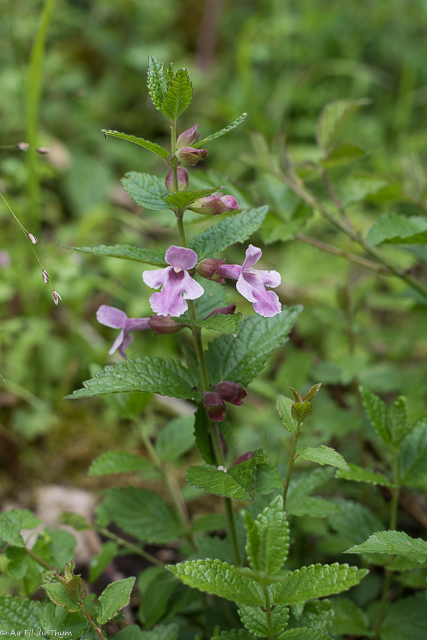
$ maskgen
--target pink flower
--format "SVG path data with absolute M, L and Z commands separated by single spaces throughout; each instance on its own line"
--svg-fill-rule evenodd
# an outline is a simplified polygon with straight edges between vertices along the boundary
M 208 151 L 206 149 L 202 149 L 194 148 L 190 146 L 184 146 L 177 150 L 175 154 L 179 161 L 184 165 L 188 165 L 192 166 L 196 164 L 199 160 L 203 159 L 208 155 Z
M 101 305 L 96 314 L 97 320 L 103 325 L 121 330 L 108 353 L 111 355 L 118 349 L 123 358 L 126 358 L 125 351 L 135 338 L 128 333 L 131 331 L 150 329 L 149 323 L 149 318 L 128 318 L 126 313 L 114 307 L 106 305 Z
M 170 266 L 163 269 L 142 272 L 142 276 L 145 284 L 154 289 L 162 287 L 161 292 L 154 293 L 150 298 L 150 303 L 154 312 L 162 316 L 180 316 L 188 309 L 187 299 L 194 300 L 203 295 L 204 291 L 203 287 L 188 274 L 188 270 L 193 268 L 197 262 L 197 254 L 190 249 L 175 246 L 171 246 L 166 252 L 165 259 Z
M 217 194 L 201 198 L 194 202 L 189 208 L 196 213 L 207 215 L 217 215 L 239 209 L 237 201 L 233 196 L 222 196 L 221 192 Z
M 178 149 L 185 146 L 191 146 L 195 142 L 199 141 L 200 135 L 197 130 L 198 124 L 194 125 L 194 126 L 180 134 L 177 140 L 176 144 L 176 148 Z
M 188 171 L 183 167 L 177 167 L 178 187 L 179 191 L 187 190 L 189 187 L 189 182 Z M 173 176 L 172 170 L 170 170 L 165 180 L 165 184 L 167 189 L 169 193 L 174 193 Z
M 236 265 L 229 265 L 223 264 L 216 270 L 216 275 L 237 280 L 236 288 L 240 294 L 253 304 L 254 310 L 263 317 L 271 317 L 281 312 L 281 305 L 277 294 L 271 291 L 267 291 L 265 287 L 276 287 L 280 285 L 281 281 L 281 277 L 279 273 L 273 270 L 269 271 L 259 270 L 252 268 L 255 263 L 259 260 L 262 254 L 261 249 L 257 248 L 250 244 L 246 252 L 246 257 L 242 266 Z

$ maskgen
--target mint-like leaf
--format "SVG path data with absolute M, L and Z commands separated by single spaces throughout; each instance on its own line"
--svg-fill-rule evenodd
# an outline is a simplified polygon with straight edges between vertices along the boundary
M 78 252 L 91 254 L 99 256 L 111 257 L 121 259 L 129 260 L 162 267 L 166 267 L 167 265 L 164 258 L 164 253 L 165 252 L 153 249 L 142 249 L 127 244 L 125 245 L 118 245 L 112 246 L 100 245 L 96 247 L 64 247 L 64 248 Z
M 244 113 L 231 123 L 231 124 L 217 132 L 203 139 L 198 141 L 191 146 L 198 148 L 206 143 L 218 138 L 226 134 L 231 131 L 245 121 L 248 116 L 248 113 Z
M 360 386 L 359 388 L 362 398 L 363 405 L 368 418 L 372 426 L 380 437 L 381 437 L 386 444 L 390 444 L 391 442 L 390 434 L 388 430 L 387 417 L 387 405 L 377 396 L 364 387 Z
M 199 199 L 203 197 L 209 196 L 215 192 L 219 190 L 219 188 L 207 188 L 209 189 L 191 190 L 187 190 L 175 192 L 168 195 L 163 200 L 168 204 L 170 208 L 174 208 L 184 210 Z
M 118 611 L 128 604 L 130 599 L 130 596 L 136 577 L 130 577 L 109 584 L 99 597 L 99 601 L 101 605 L 101 611 L 97 618 L 98 623 L 101 625 L 112 619 L 117 615 Z
M 141 488 L 130 487 L 110 489 L 106 491 L 106 496 L 102 504 L 103 511 L 108 514 L 110 521 L 116 522 L 121 529 L 141 541 L 159 544 L 167 543 L 178 537 L 181 531 L 181 525 L 177 516 L 166 503 L 161 496 L 151 491 Z
M 193 97 L 193 87 L 188 73 L 186 69 L 178 70 L 174 79 L 169 84 L 160 107 L 160 111 L 172 122 L 176 122 L 176 120 L 191 104 Z
M 15 636 L 19 633 L 23 636 L 26 629 L 31 628 L 37 630 L 41 629 L 39 621 L 39 617 L 42 610 L 42 604 L 37 601 L 33 601 L 28 599 L 10 595 L 0 595 L 0 621 L 1 629 L 9 633 L 13 631 Z
M 176 565 L 167 567 L 173 574 L 183 582 L 202 591 L 242 604 L 264 606 L 264 597 L 261 587 L 248 569 L 241 569 L 220 560 L 205 559 L 180 563 Z
M 107 451 L 94 460 L 91 465 L 88 472 L 88 476 L 96 476 L 128 472 L 145 471 L 153 466 L 151 462 L 144 457 L 124 451 Z
M 246 605 L 241 605 L 238 611 L 241 619 L 245 627 L 256 636 L 263 638 L 269 637 L 269 630 L 266 612 L 264 608 Z M 286 627 L 289 617 L 289 608 L 283 605 L 276 605 L 271 612 L 271 622 L 274 635 L 278 635 Z
M 46 592 L 51 601 L 56 605 L 60 607 L 64 607 L 67 611 L 72 612 L 76 612 L 81 610 L 81 607 L 78 601 L 75 599 L 68 593 L 65 585 L 59 582 L 54 583 L 49 583 L 41 585 L 41 586 Z
M 166 91 L 167 83 L 166 79 L 167 73 L 164 64 L 160 62 L 153 56 L 149 56 L 149 61 L 147 75 L 147 84 L 151 99 L 154 105 L 159 111 Z
M 76 399 L 86 397 L 92 397 L 111 393 L 130 392 L 138 391 L 156 393 L 173 397 L 187 399 L 201 400 L 201 393 L 197 391 L 197 378 L 196 374 L 183 367 L 180 363 L 170 359 L 143 357 L 117 364 L 108 366 L 102 371 L 95 373 L 95 377 L 83 383 L 85 388 L 75 391 L 66 399 Z
M 167 424 L 160 432 L 155 445 L 155 449 L 158 456 L 162 461 L 167 462 L 176 460 L 194 446 L 195 441 L 194 434 L 194 429 L 195 415 L 189 415 L 176 418 Z
M 249 238 L 261 225 L 268 211 L 268 206 L 263 206 L 258 208 L 231 215 L 222 220 L 204 231 L 190 241 L 189 247 L 196 252 L 199 261 L 208 257 L 212 257 L 217 253 L 222 251 L 230 245 L 239 242 L 243 242 Z
M 146 149 L 151 151 L 157 155 L 164 159 L 168 158 L 169 152 L 165 149 L 159 145 L 153 142 L 131 135 L 112 130 L 101 129 L 105 136 L 108 136 L 123 139 L 138 145 Z
M 401 483 L 407 486 L 419 487 L 423 487 L 427 477 L 427 420 L 425 419 L 414 425 L 413 431 L 407 435 L 400 446 L 398 461 L 399 467 L 399 475 Z
M 285 514 L 283 510 L 283 498 L 278 496 L 257 516 L 256 521 L 252 519 L 247 511 L 244 512 L 246 531 L 247 529 L 247 537 L 246 550 L 250 566 L 256 571 L 260 571 L 268 575 L 274 575 L 281 569 L 287 557 L 289 548 L 289 529 Z
M 335 598 L 331 600 L 332 609 L 335 614 L 332 623 L 331 632 L 335 635 L 366 635 L 369 628 L 369 622 L 368 618 L 362 609 L 352 600 L 345 598 Z
M 364 569 L 360 569 L 344 564 L 336 563 L 332 565 L 322 565 L 318 564 L 304 567 L 289 574 L 284 580 L 274 584 L 272 588 L 274 604 L 291 604 L 305 601 L 310 599 L 323 597 L 342 592 L 358 584 L 368 571 Z
M 298 423 L 292 416 L 292 407 L 294 403 L 292 399 L 286 396 L 278 395 L 277 398 L 276 407 L 279 413 L 282 422 L 286 429 L 291 433 L 296 434 L 298 430 Z
M 276 349 L 287 341 L 287 336 L 303 307 L 297 306 L 283 309 L 281 313 L 271 318 L 265 318 L 258 315 L 246 317 L 242 322 L 237 338 L 226 335 L 222 336 L 210 343 L 206 355 L 207 365 L 211 384 L 215 384 L 225 380 L 230 380 L 238 383 L 245 387 L 254 379 L 263 368 L 268 358 Z
M 369 230 L 367 236 L 368 243 L 373 246 L 383 243 L 416 244 L 427 244 L 427 218 L 420 216 L 408 216 L 396 214 L 389 214 L 380 216 Z
M 367 553 L 380 553 L 396 555 L 402 555 L 412 561 L 422 564 L 427 560 L 427 542 L 419 538 L 415 539 L 403 532 L 395 531 L 380 531 L 373 534 L 363 543 L 352 547 L 343 553 L 356 553 L 360 554 Z
M 0 514 L 0 539 L 9 544 L 21 548 L 25 547 L 25 543 L 20 533 L 23 526 L 23 521 L 24 517 L 22 512 L 16 508 Z
M 173 318 L 177 323 L 190 326 L 194 326 L 217 331 L 221 333 L 236 337 L 238 333 L 240 324 L 242 317 L 242 313 L 237 313 L 235 314 L 217 314 L 208 318 L 205 320 L 192 320 L 188 318 L 178 317 L 180 318 Z
M 318 464 L 324 465 L 326 464 L 332 466 L 337 467 L 346 471 L 350 471 L 350 467 L 339 453 L 330 447 L 324 445 L 320 445 L 315 448 L 308 447 L 299 454 L 304 460 L 314 462 Z
M 165 186 L 165 182 L 156 176 L 147 173 L 131 172 L 127 172 L 121 181 L 124 188 L 128 194 L 136 204 L 150 210 L 164 210 L 169 208 L 165 203 L 164 199 L 167 195 L 167 190 Z
M 360 467 L 351 463 L 348 463 L 349 471 L 343 470 L 341 469 L 337 471 L 336 476 L 337 478 L 359 482 L 364 482 L 376 485 L 392 487 L 393 484 L 384 474 Z
M 351 143 L 342 143 L 331 149 L 326 158 L 321 161 L 322 166 L 327 169 L 340 166 L 346 166 L 367 156 L 367 151 L 358 145 Z
M 357 100 L 337 100 L 326 105 L 322 111 L 318 120 L 316 130 L 316 135 L 317 141 L 320 147 L 327 151 L 329 150 L 333 141 L 352 114 L 363 106 L 370 103 L 370 99 L 361 99 Z

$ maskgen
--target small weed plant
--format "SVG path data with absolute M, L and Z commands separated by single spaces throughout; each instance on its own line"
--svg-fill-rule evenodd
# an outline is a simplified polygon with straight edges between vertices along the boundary
M 376 247 L 384 241 L 416 242 L 426 231 L 425 217 L 391 216 L 380 218 L 366 239 L 356 232 L 346 214 L 345 205 L 383 186 L 370 177 L 347 178 L 347 190 L 336 196 L 328 171 L 349 166 L 366 153 L 357 144 L 335 142 L 341 126 L 364 102 L 344 100 L 327 105 L 319 120 L 316 134 L 322 160 L 295 165 L 285 147 L 271 152 L 262 137 L 253 135 L 257 154 L 250 162 L 294 192 L 297 203 L 289 220 L 281 220 L 265 206 L 244 206 L 208 173 L 200 177 L 192 168 L 207 157 L 209 144 L 245 122 L 246 113 L 217 133 L 201 139 L 197 125 L 180 132 L 178 119 L 192 104 L 193 88 L 187 70 L 167 67 L 151 56 L 148 71 L 148 91 L 155 107 L 165 118 L 170 131 L 170 148 L 124 133 L 104 129 L 104 135 L 129 141 L 156 155 L 166 164 L 165 177 L 130 171 L 122 181 L 129 196 L 141 206 L 176 222 L 174 241 L 163 249 L 124 245 L 73 248 L 78 252 L 144 263 L 142 291 L 150 297 L 152 316 L 129 318 L 125 310 L 102 304 L 97 311 L 98 322 L 118 332 L 109 354 L 118 352 L 123 360 L 100 370 L 69 398 L 76 400 L 106 395 L 120 416 L 131 421 L 145 446 L 146 456 L 118 450 L 103 453 L 90 466 L 90 476 L 129 474 L 137 481 L 106 489 L 93 523 L 75 514 L 64 514 L 63 521 L 78 530 L 93 529 L 105 537 L 99 554 L 92 559 L 88 579 L 76 574 L 73 556 L 75 537 L 67 531 L 48 528 L 25 541 L 21 532 L 41 524 L 30 511 L 13 509 L 0 515 L 1 566 L 16 593 L 0 597 L 0 627 L 2 635 L 131 640 L 169 640 L 199 638 L 230 640 L 325 640 L 329 638 L 380 638 L 384 640 L 424 640 L 427 636 L 426 578 L 427 542 L 399 529 L 400 523 L 411 532 L 411 524 L 398 507 L 410 492 L 425 489 L 427 477 L 427 419 L 410 422 L 403 396 L 388 405 L 352 378 L 364 428 L 359 434 L 359 447 L 350 462 L 329 445 L 299 446 L 301 432 L 310 442 L 310 419 L 322 384 L 276 397 L 283 433 L 274 446 L 239 452 L 234 444 L 230 405 L 240 406 L 246 402 L 247 390 L 266 365 L 268 358 L 285 344 L 302 308 L 282 306 L 279 299 L 281 276 L 271 266 L 268 254 L 250 242 L 260 227 L 267 242 L 300 232 L 306 218 L 315 210 L 369 255 L 369 259 L 348 251 L 342 257 L 405 282 L 422 299 L 427 290 L 413 275 L 401 270 Z M 151 393 L 186 401 L 195 411 L 172 420 L 156 434 L 141 418 Z M 170 333 L 181 349 L 181 359 L 143 356 L 128 360 L 126 352 L 138 331 L 150 331 L 157 342 Z M 128 554 L 141 557 L 147 566 L 140 574 L 113 581 L 96 598 L 91 586 L 117 556 Z M 186 486 L 180 487 L 175 472 L 196 446 L 201 460 L 185 469 Z M 188 500 L 203 493 L 207 506 L 205 514 L 189 517 Z M 152 545 L 175 550 L 176 564 L 160 561 Z M 329 196 L 328 204 L 310 186 L 320 177 Z M 164 493 L 145 488 L 148 477 L 163 480 Z M 231 264 L 222 255 L 233 243 L 241 261 Z M 254 306 L 247 316 L 236 310 L 240 295 Z M 203 231 L 194 233 L 196 220 L 203 220 Z M 310 553 L 301 552 L 308 535 Z M 122 536 L 107 528 L 112 524 L 122 532 Z M 344 294 L 342 308 L 350 313 Z M 122 610 L 129 608 L 131 622 Z

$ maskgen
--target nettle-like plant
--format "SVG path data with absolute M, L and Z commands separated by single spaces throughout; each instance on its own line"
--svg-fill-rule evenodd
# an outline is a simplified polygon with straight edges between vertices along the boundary
M 105 452 L 92 463 L 88 474 L 96 476 L 125 473 L 163 480 L 170 501 L 141 486 L 109 488 L 97 509 L 95 525 L 74 514 L 64 514 L 64 521 L 78 530 L 93 529 L 108 539 L 91 563 L 88 581 L 91 585 L 118 554 L 133 553 L 150 565 L 136 578 L 140 600 L 138 617 L 144 628 L 127 622 L 120 612 L 129 602 L 136 576 L 110 583 L 97 600 L 81 576 L 74 574 L 74 537 L 65 531 L 47 529 L 37 535 L 34 546 L 25 541 L 20 532 L 40 524 L 28 511 L 15 509 L 0 515 L 0 537 L 4 544 L 3 567 L 21 596 L 0 596 L 0 625 L 10 637 L 32 629 L 34 635 L 105 639 L 117 631 L 117 640 L 176 640 L 181 627 L 182 637 L 220 637 L 224 640 L 251 640 L 257 637 L 284 640 L 324 640 L 333 636 L 404 638 L 392 634 L 408 613 L 415 619 L 422 605 L 418 596 L 406 598 L 387 610 L 387 598 L 393 576 L 427 561 L 427 544 L 395 530 L 400 486 L 414 486 L 425 468 L 425 422 L 409 426 L 402 398 L 389 409 L 367 390 L 361 390 L 368 417 L 390 453 L 391 477 L 347 463 L 337 451 L 325 445 L 298 450 L 298 438 L 312 412 L 312 401 L 322 385 L 316 384 L 304 396 L 292 388 L 293 400 L 280 394 L 276 401 L 279 417 L 292 440 L 283 477 L 262 448 L 240 455 L 235 451 L 231 426 L 227 420 L 227 404 L 242 405 L 248 388 L 276 349 L 284 345 L 302 307 L 282 307 L 277 294 L 269 289 L 280 285 L 280 274 L 256 268 L 262 251 L 249 243 L 241 265 L 226 263 L 219 253 L 232 244 L 246 242 L 265 220 L 267 206 L 241 210 L 236 199 L 211 186 L 191 190 L 188 169 L 208 156 L 204 145 L 225 134 L 245 120 L 246 113 L 220 132 L 199 141 L 198 124 L 177 135 L 177 119 L 192 103 L 193 89 L 187 70 L 167 68 L 151 56 L 148 71 L 148 89 L 155 107 L 168 119 L 171 135 L 171 152 L 156 144 L 127 134 L 106 130 L 103 134 L 131 141 L 157 154 L 167 165 L 166 181 L 149 174 L 128 173 L 122 183 L 137 205 L 156 210 L 169 209 L 177 224 L 177 242 L 163 251 L 125 245 L 74 248 L 80 252 L 138 261 L 158 268 L 142 272 L 145 285 L 157 290 L 150 298 L 153 316 L 129 319 L 125 311 L 104 304 L 97 311 L 98 322 L 120 331 L 109 353 L 119 351 L 125 361 L 105 367 L 70 398 L 106 396 L 122 417 L 132 420 L 146 448 L 148 458 L 124 451 Z M 338 550 L 361 554 L 364 569 L 340 563 L 303 565 L 288 554 L 292 539 L 298 540 L 297 518 L 308 514 L 320 518 L 327 517 L 331 528 L 348 544 Z M 382 521 L 365 507 L 349 500 L 312 497 L 314 491 L 331 480 L 334 472 L 341 479 L 383 486 L 391 495 L 390 530 L 385 532 Z M 187 468 L 186 477 L 189 486 L 223 498 L 225 516 L 215 512 L 190 520 L 183 491 L 176 482 L 173 467 L 195 443 L 205 463 Z M 183 361 L 157 357 L 125 358 L 134 333 L 143 329 L 160 335 L 187 331 L 193 343 L 184 342 Z M 196 405 L 196 413 L 171 420 L 152 441 L 152 429 L 139 418 L 153 393 L 187 400 Z M 385 568 L 383 595 L 374 613 L 367 616 L 354 600 L 343 598 L 324 599 L 357 585 L 374 565 Z M 187 242 L 185 212 L 224 217 Z M 226 279 L 236 282 L 237 291 L 252 303 L 255 313 L 244 318 L 226 298 Z M 178 563 L 166 565 L 147 545 L 173 545 Z M 292 475 L 297 458 L 327 467 Z M 40 584 L 49 597 L 47 604 L 29 597 Z M 111 522 L 137 541 L 132 542 L 106 528 Z M 239 514 L 233 508 L 233 500 L 248 503 Z M 221 334 L 209 341 L 203 340 L 204 330 Z M 223 537 L 205 534 L 224 531 Z M 165 619 L 169 623 L 152 627 Z

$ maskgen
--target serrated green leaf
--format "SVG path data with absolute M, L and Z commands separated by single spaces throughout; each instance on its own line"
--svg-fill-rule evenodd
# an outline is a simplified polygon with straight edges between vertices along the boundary
M 103 256 L 129 260 L 162 267 L 166 267 L 167 265 L 164 258 L 164 253 L 165 252 L 153 249 L 142 249 L 129 245 L 118 245 L 112 246 L 100 245 L 96 247 L 64 247 L 64 248 L 78 252 L 91 254 L 99 256 Z
M 172 122 L 175 123 L 177 118 L 190 106 L 193 98 L 193 87 L 188 73 L 186 69 L 181 69 L 177 71 L 175 78 L 170 83 L 165 93 L 159 110 Z
M 197 200 L 203 197 L 207 197 L 220 189 L 217 188 L 208 189 L 192 190 L 177 191 L 179 192 L 172 193 L 165 197 L 164 200 L 171 207 L 169 208 L 179 209 L 182 211 L 186 209 Z
M 249 238 L 261 225 L 268 211 L 268 205 L 254 209 L 252 209 L 228 216 L 195 237 L 189 242 L 189 247 L 196 252 L 199 261 L 208 257 L 212 257 L 217 253 L 222 251 L 230 245 L 239 242 L 243 242 Z
M 179 536 L 182 527 L 176 514 L 157 493 L 142 488 L 129 487 L 125 488 L 115 488 L 107 490 L 105 499 L 102 504 L 103 509 L 107 512 L 110 520 L 115 522 L 125 532 L 144 542 L 161 544 L 170 542 Z
M 200 590 L 241 604 L 252 605 L 264 605 L 264 596 L 260 585 L 252 576 L 252 572 L 247 569 L 240 569 L 219 560 L 206 559 L 180 563 L 176 565 L 167 567 L 176 577 L 186 584 Z
M 150 55 L 147 74 L 147 84 L 151 99 L 154 105 L 159 111 L 166 91 L 167 82 L 165 77 L 167 73 L 164 65 L 153 56 Z
M 388 430 L 387 419 L 387 405 L 377 396 L 364 387 L 360 386 L 359 388 L 362 398 L 363 405 L 367 416 L 372 426 L 380 437 L 381 437 L 386 444 L 391 444 L 390 434 Z
M 230 380 L 238 383 L 245 387 L 254 379 L 263 368 L 268 358 L 276 349 L 287 341 L 287 336 L 303 307 L 298 306 L 283 309 L 281 313 L 271 318 L 265 318 L 258 315 L 246 317 L 242 322 L 237 338 L 225 335 L 211 342 L 206 353 L 206 361 L 211 384 L 215 384 L 225 380 Z
M 415 216 L 410 217 L 397 214 L 389 214 L 380 216 L 369 230 L 367 236 L 367 240 L 370 246 L 375 246 L 382 243 L 417 244 L 427 244 L 427 220 L 425 217 Z
M 343 207 L 346 207 L 353 203 L 362 202 L 367 196 L 375 194 L 388 184 L 385 179 L 377 177 L 373 175 L 353 175 L 345 178 L 337 187 L 337 196 L 340 200 Z
M 88 474 L 90 476 L 96 476 L 129 472 L 144 471 L 148 468 L 152 467 L 152 463 L 144 457 L 124 451 L 109 451 L 104 453 L 93 461 L 89 469 Z
M 337 499 L 333 502 L 338 508 L 340 512 L 330 515 L 328 519 L 331 526 L 339 535 L 346 544 L 358 544 L 364 541 L 374 532 L 384 528 L 380 519 L 368 509 L 362 505 L 349 500 Z
M 118 640 L 144 640 L 145 636 L 144 634 L 149 632 L 143 632 L 139 625 L 133 624 L 135 625 L 130 625 L 119 631 L 114 637 Z
M 279 413 L 281 420 L 283 424 L 289 432 L 294 434 L 298 432 L 298 424 L 296 420 L 292 417 L 292 406 L 294 403 L 292 399 L 286 396 L 278 395 L 277 398 L 276 407 Z
M 15 638 L 17 634 L 24 635 L 25 629 L 29 629 L 40 630 L 41 628 L 39 621 L 39 617 L 42 610 L 42 603 L 15 596 L 9 595 L 0 595 L 0 627 L 2 631 L 9 633 L 13 631 Z M 8 637 L 4 633 L 2 637 Z
M 414 487 L 423 486 L 427 478 L 427 420 L 425 419 L 415 426 L 412 432 L 407 435 L 400 446 L 398 461 L 400 482 L 405 485 Z
M 170 597 L 176 586 L 176 582 L 167 570 L 160 567 L 152 568 L 140 575 L 141 579 L 138 580 L 138 586 L 139 590 L 143 595 L 138 612 L 138 616 L 146 628 L 150 628 L 162 619 L 168 609 L 168 602 Z M 149 577 L 145 578 L 147 573 L 149 573 Z
M 331 632 L 332 634 L 347 635 L 364 635 L 368 634 L 368 627 L 369 623 L 368 618 L 364 611 L 352 600 L 345 598 L 333 598 L 331 601 L 332 608 L 335 613 L 332 623 Z
M 65 512 L 61 514 L 60 519 L 60 524 L 66 524 L 72 526 L 76 531 L 81 531 L 93 528 L 91 524 L 87 519 L 80 515 L 72 512 Z
M 316 132 L 316 136 L 319 146 L 325 150 L 329 150 L 333 141 L 345 123 L 354 112 L 371 101 L 365 99 L 360 99 L 358 100 L 337 100 L 326 105 L 321 113 L 317 123 Z
M 310 497 L 306 496 L 298 500 L 297 501 L 293 495 L 292 498 L 288 498 L 286 504 L 286 510 L 287 514 L 293 515 L 301 517 L 307 515 L 313 518 L 322 518 L 330 516 L 330 515 L 339 512 L 336 506 L 332 504 L 327 500 L 319 498 Z
M 227 471 L 218 470 L 215 466 L 209 465 L 189 467 L 186 472 L 186 478 L 190 485 L 201 488 L 210 493 L 239 500 L 247 501 L 255 499 L 255 483 L 257 464 L 264 462 L 266 458 L 263 450 L 255 451 L 252 458 L 246 461 L 229 468 Z
M 331 640 L 331 638 L 328 634 L 311 629 L 307 628 L 296 628 L 294 629 L 287 630 L 279 636 L 279 640 Z
M 251 632 L 256 636 L 263 638 L 270 635 L 269 627 L 267 619 L 267 615 L 263 608 L 259 607 L 245 605 L 241 605 L 238 611 L 243 624 Z M 278 634 L 286 627 L 289 617 L 289 608 L 284 605 L 277 605 L 272 609 L 270 618 L 274 635 Z
M 366 150 L 356 144 L 344 142 L 331 149 L 326 158 L 321 161 L 321 165 L 327 169 L 340 166 L 346 166 L 367 156 Z
M 277 468 L 269 463 L 264 462 L 258 465 L 256 474 L 255 489 L 255 495 L 265 495 L 270 493 L 276 489 L 280 489 L 283 490 L 283 483 L 281 475 Z
M 141 640 L 177 640 L 179 627 L 177 623 L 172 624 L 164 625 L 159 625 L 155 628 L 151 630 L 146 630 L 142 632 L 142 636 Z
M 398 448 L 402 441 L 411 430 L 408 421 L 406 403 L 406 399 L 401 395 L 391 406 L 388 412 L 388 428 L 390 433 L 393 446 Z
M 195 416 L 193 415 L 183 416 L 176 418 L 170 422 L 161 430 L 155 446 L 156 453 L 161 460 L 165 462 L 176 460 L 194 446 L 195 441 L 194 432 L 194 428 Z
M 23 578 L 28 575 L 30 575 L 39 578 L 39 574 L 45 569 L 37 561 L 28 555 L 25 548 L 23 548 L 12 546 L 6 547 L 5 556 L 9 561 L 6 570 L 8 575 L 18 578 Z
M 366 541 L 359 545 L 355 545 L 344 553 L 380 553 L 396 555 L 402 555 L 412 561 L 422 564 L 427 560 L 427 542 L 419 538 L 415 539 L 403 532 L 395 531 L 378 531 L 369 537 Z
M 206 143 L 218 138 L 226 134 L 231 131 L 245 121 L 248 116 L 248 113 L 244 113 L 231 123 L 231 124 L 217 132 L 203 139 L 198 141 L 191 146 L 198 148 Z
M 39 620 L 45 636 L 52 637 L 64 637 L 74 639 L 81 638 L 82 634 L 87 628 L 89 624 L 86 618 L 78 612 L 72 613 L 61 607 L 58 607 L 51 602 L 47 602 L 43 608 Z
M 336 476 L 338 478 L 360 482 L 365 482 L 371 484 L 391 487 L 394 485 L 384 474 L 357 466 L 349 462 L 349 471 L 343 470 L 337 471 Z
M 388 606 L 384 620 L 380 628 L 380 640 L 425 640 L 427 624 L 427 608 L 425 605 L 425 593 L 420 593 L 414 596 L 399 599 Z
M 10 509 L 12 510 L 0 514 L 0 539 L 7 543 L 16 547 L 25 547 L 25 543 L 20 533 L 23 526 L 24 515 L 17 509 Z
M 364 569 L 360 569 L 344 564 L 336 563 L 332 565 L 322 565 L 318 564 L 304 567 L 289 574 L 284 580 L 274 584 L 272 588 L 274 604 L 290 604 L 304 601 L 315 598 L 319 598 L 339 593 L 352 587 L 359 583 L 364 576 L 369 572 Z
M 199 319 L 193 320 L 181 316 L 180 318 L 173 318 L 177 323 L 191 326 L 195 326 L 203 328 L 217 331 L 223 334 L 230 335 L 236 337 L 238 333 L 242 316 L 241 312 L 233 314 L 217 314 L 204 320 Z
M 351 471 L 349 466 L 341 455 L 333 449 L 324 445 L 319 445 L 318 447 L 314 448 L 309 447 L 299 453 L 299 456 L 305 460 L 317 463 L 322 465 L 326 464 L 332 466 L 337 467 L 346 471 Z
M 94 378 L 83 383 L 85 388 L 78 390 L 65 398 L 72 399 L 97 396 L 110 393 L 131 392 L 139 391 L 157 393 L 178 398 L 201 400 L 201 394 L 197 390 L 198 381 L 196 374 L 183 367 L 179 362 L 169 359 L 143 357 L 117 364 L 108 366 L 102 371 L 96 373 Z
M 153 142 L 131 135 L 112 130 L 101 129 L 105 137 L 108 136 L 123 139 L 138 145 L 151 151 L 157 155 L 164 159 L 168 158 L 169 152 L 165 149 L 159 145 Z
M 287 557 L 289 546 L 289 529 L 285 514 L 283 510 L 283 500 L 282 496 L 278 496 L 257 516 L 256 521 L 252 519 L 247 511 L 244 512 L 245 523 L 247 534 L 246 551 L 249 563 L 252 569 L 256 571 L 260 571 L 268 575 L 275 575 L 282 567 Z
M 97 618 L 98 624 L 104 624 L 109 620 L 113 619 L 117 614 L 119 610 L 126 606 L 129 602 L 132 589 L 136 579 L 135 577 L 130 577 L 125 579 L 119 580 L 112 583 L 107 586 L 98 598 L 101 605 L 101 611 Z
M 60 607 L 64 607 L 67 611 L 72 612 L 77 612 L 81 610 L 81 607 L 78 601 L 71 597 L 67 591 L 66 586 L 59 582 L 54 583 L 50 583 L 42 584 L 41 586 L 46 592 L 51 601 L 56 605 Z
M 99 553 L 91 557 L 89 567 L 89 583 L 94 583 L 112 561 L 117 554 L 118 546 L 114 541 L 108 541 L 101 545 Z
M 165 182 L 156 176 L 151 174 L 135 172 L 127 172 L 121 181 L 125 190 L 135 203 L 142 207 L 151 210 L 164 210 L 169 208 L 164 199 L 167 195 L 167 190 L 165 186 Z
M 329 600 L 325 599 L 305 602 L 301 615 L 296 615 L 295 609 L 297 605 L 293 605 L 290 626 L 298 628 L 309 628 L 323 633 L 326 632 L 331 625 L 334 614 Z

